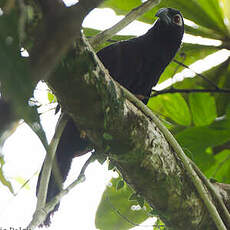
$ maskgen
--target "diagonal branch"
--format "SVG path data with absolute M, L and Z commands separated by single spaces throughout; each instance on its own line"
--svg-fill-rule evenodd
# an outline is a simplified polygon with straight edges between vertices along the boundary
M 63 78 L 61 73 L 67 69 L 60 69 L 60 76 L 55 79 L 50 79 L 50 83 L 56 92 L 61 104 L 65 105 L 66 111 L 70 113 L 79 127 L 83 127 L 92 142 L 96 145 L 96 149 L 101 148 L 103 152 L 111 151 L 109 156 L 121 173 L 124 179 L 139 193 L 157 210 L 164 212 L 161 216 L 176 229 L 185 229 L 188 224 L 194 227 L 189 229 L 198 229 L 198 224 L 200 229 L 226 229 L 222 220 L 217 211 L 210 194 L 201 177 L 195 171 L 190 161 L 184 154 L 181 148 L 170 133 L 159 121 L 146 106 L 125 89 L 111 79 L 98 60 L 94 53 L 93 54 L 85 40 L 85 47 L 83 56 L 89 65 L 90 70 L 81 72 L 73 70 L 69 73 L 68 81 Z M 108 134 L 112 137 L 108 140 L 102 138 L 104 133 Z M 180 227 L 176 221 L 178 216 L 181 216 Z M 203 222 L 195 222 L 195 216 L 199 217 Z M 73 90 L 69 90 L 72 85 L 77 86 Z M 180 184 L 175 187 L 175 179 Z M 62 88 L 66 85 L 68 90 Z M 159 186 L 161 189 L 161 194 L 159 194 Z M 78 41 L 78 45 L 82 44 Z M 170 201 L 170 209 L 168 206 Z
M 152 93 L 151 97 L 155 97 L 159 95 L 170 93 L 206 93 L 208 92 L 213 93 L 217 93 L 230 94 L 230 89 L 219 88 L 217 89 L 181 89 L 173 88 L 173 87 L 171 88 L 158 91 L 156 90 L 152 90 L 153 93 Z
M 59 120 L 55 133 L 48 148 L 48 152 L 46 153 L 46 157 L 44 163 L 42 171 L 42 177 L 41 175 L 40 185 L 38 193 L 38 197 L 37 202 L 36 211 L 44 208 L 46 201 L 47 192 L 49 181 L 53 163 L 53 161 L 57 147 L 58 144 L 63 131 L 67 121 L 63 115 Z
M 37 34 L 37 37 L 34 43 L 35 44 L 30 53 L 31 72 L 31 76 L 34 82 L 42 79 L 46 81 L 54 68 L 60 60 L 65 54 L 73 43 L 75 39 L 79 38 L 81 29 L 82 22 L 84 18 L 89 12 L 89 11 L 98 6 L 103 0 L 82 0 L 75 5 L 69 8 L 65 7 L 55 7 L 59 9 L 52 12 L 52 17 L 43 17 L 43 20 L 41 22 L 40 28 Z M 58 5 L 51 2 L 55 0 L 49 0 L 49 4 L 42 0 L 40 0 L 41 4 L 45 7 L 50 7 L 50 4 L 56 6 Z M 46 12 L 46 8 L 42 10 Z M 48 12 L 51 9 L 47 9 Z
M 207 82 L 217 90 L 220 88 L 212 81 L 203 75 L 199 73 L 198 73 L 193 70 L 188 66 L 181 62 L 175 59 L 173 61 L 178 64 L 190 70 L 202 79 Z
M 110 38 L 125 27 L 136 19 L 140 16 L 146 12 L 150 10 L 161 2 L 161 0 L 148 0 L 141 5 L 137 7 L 132 10 L 121 20 L 113 26 L 112 27 L 101 32 L 95 36 L 89 39 L 89 41 L 92 47 L 94 48 L 104 42 Z
M 39 208 L 37 207 L 32 220 L 26 229 L 34 230 L 32 229 L 34 229 L 43 222 L 46 217 L 47 213 L 48 213 L 53 210 L 57 203 L 59 203 L 63 196 L 64 196 L 69 193 L 69 191 L 73 189 L 75 186 L 84 181 L 85 177 L 85 171 L 90 163 L 94 161 L 95 158 L 92 154 L 83 166 L 79 175 L 77 179 L 73 182 L 65 189 L 63 190 L 57 195 L 48 203 L 42 207 Z

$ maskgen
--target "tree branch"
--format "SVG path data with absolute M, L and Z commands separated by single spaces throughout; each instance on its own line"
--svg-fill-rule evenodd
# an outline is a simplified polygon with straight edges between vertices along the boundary
M 158 91 L 156 90 L 152 90 L 153 94 L 152 92 L 151 97 L 155 97 L 159 95 L 170 93 L 208 93 L 206 92 L 215 93 L 222 93 L 227 94 L 225 93 L 229 94 L 230 93 L 230 89 L 219 88 L 217 89 L 179 89 L 171 87 L 171 88 Z
M 89 39 L 89 41 L 92 47 L 94 48 L 104 42 L 110 38 L 125 27 L 136 19 L 140 16 L 146 12 L 150 10 L 161 2 L 161 0 L 148 0 L 141 5 L 133 9 L 121 20 L 113 26 L 112 27 L 101 32 L 95 36 Z
M 178 64 L 190 70 L 205 81 L 207 82 L 217 90 L 220 88 L 213 82 L 209 79 L 203 75 L 198 73 L 193 70 L 188 66 L 181 62 L 175 59 L 173 61 Z
M 71 114 L 73 118 L 79 127 L 83 127 L 89 137 L 94 144 L 96 149 L 102 152 L 110 152 L 109 156 L 113 161 L 126 181 L 140 194 L 147 200 L 149 204 L 159 212 L 160 217 L 176 229 L 187 229 L 188 225 L 193 229 L 226 229 L 213 203 L 212 197 L 195 172 L 188 158 L 184 155 L 183 151 L 174 138 L 169 132 L 149 110 L 134 96 L 108 76 L 107 72 L 90 49 L 86 41 L 82 42 L 78 40 L 78 44 L 81 48 L 80 56 L 75 57 L 78 64 L 80 59 L 89 64 L 89 70 L 83 70 L 76 66 L 71 70 L 67 69 L 63 66 L 58 69 L 56 74 L 56 78 L 51 78 L 49 82 L 66 111 Z M 212 222 L 200 197 L 207 206 L 210 214 L 216 224 Z M 102 138 L 104 133 L 109 134 L 112 138 L 109 140 Z M 63 78 L 62 73 L 69 73 L 67 78 Z M 186 178 L 189 171 L 190 179 Z M 179 224 L 177 218 L 180 215 Z M 175 185 L 175 181 L 180 184 Z M 199 191 L 199 197 L 196 191 Z M 74 86 L 73 90 L 69 89 Z
M 109 150 L 109 155 L 113 160 L 127 182 L 139 193 L 143 195 L 150 205 L 158 210 L 162 219 L 178 230 L 186 228 L 190 224 L 191 229 L 226 229 L 214 205 L 206 188 L 201 182 L 183 151 L 170 133 L 146 107 L 130 93 L 109 77 L 107 72 L 93 52 L 87 42 L 78 40 L 78 48 L 76 54 L 76 65 L 72 70 L 59 65 L 55 78 L 50 78 L 49 82 L 62 105 L 68 113 L 72 115 L 79 128 L 84 127 L 89 137 L 94 144 L 96 149 L 102 149 L 104 153 Z M 47 79 L 59 59 L 68 49 L 74 39 L 80 37 L 80 28 L 83 18 L 86 14 L 89 1 L 85 1 L 81 9 L 81 0 L 78 6 L 73 7 L 73 11 L 68 11 L 68 16 L 65 12 L 57 17 L 58 23 L 51 21 L 44 30 L 46 36 L 49 28 L 55 36 L 45 41 L 43 36 L 41 42 L 33 51 L 40 51 L 44 57 L 38 54 L 36 60 L 36 52 L 32 52 L 32 71 L 34 79 Z M 41 213 L 45 198 L 40 195 L 40 200 L 36 210 Z M 60 31 L 63 25 L 68 25 L 67 30 L 70 34 Z M 88 64 L 88 69 L 82 68 L 80 64 L 82 60 Z M 108 140 L 102 138 L 104 133 L 108 133 L 112 138 Z M 72 22 L 77 11 L 79 13 L 76 24 Z M 212 218 L 208 217 L 206 208 L 203 204 L 202 199 L 206 205 Z M 44 213 L 37 218 L 42 222 Z M 63 78 L 63 73 L 68 73 L 68 77 Z M 54 41 L 56 42 L 50 49 L 49 45 Z M 189 171 L 190 179 L 186 177 Z M 178 214 L 181 218 L 178 224 Z M 43 183 L 46 187 L 48 182 Z M 200 221 L 196 220 L 202 216 Z M 39 61 L 38 57 L 43 58 Z M 197 190 L 193 188 L 194 184 Z
M 211 200 L 208 193 L 207 194 L 207 189 L 211 189 L 211 190 L 214 194 L 215 198 L 219 201 L 224 211 L 224 214 L 226 214 L 226 207 L 222 205 L 224 204 L 219 199 L 219 194 L 217 194 L 214 190 L 214 189 L 210 183 L 202 173 L 195 165 L 186 155 L 174 137 L 170 132 L 152 112 L 152 111 L 133 95 L 127 90 L 123 88 L 128 99 L 132 102 L 148 117 L 154 122 L 159 129 L 164 135 L 166 139 L 171 146 L 175 152 L 177 158 L 178 156 L 180 160 L 181 160 L 189 176 L 197 190 L 200 196 L 204 202 L 212 218 L 216 225 L 217 229 L 222 230 L 227 230 L 215 206 Z M 228 224 L 230 224 L 229 219 L 229 215 L 227 215 Z M 194 168 L 195 166 L 196 170 L 195 172 Z M 199 174 L 196 174 L 198 170 Z M 209 185 L 206 188 L 205 185 Z M 204 184 L 202 183 L 205 182 Z
M 31 70 L 30 70 L 32 79 L 36 82 L 41 79 L 46 80 L 56 65 L 74 42 L 74 40 L 80 37 L 80 33 L 82 22 L 85 16 L 103 0 L 84 0 L 69 8 L 65 7 L 55 7 L 59 9 L 56 11 L 52 11 L 52 17 L 43 17 L 37 36 L 37 38 L 34 43 L 35 44 L 30 53 Z M 46 1 L 40 0 L 40 2 L 44 8 L 43 11 L 51 11 L 50 7 L 54 4 L 56 6 L 60 6 L 54 3 L 54 0 L 50 0 L 46 4 Z
M 34 229 L 43 222 L 46 217 L 47 213 L 48 213 L 53 210 L 53 209 L 57 203 L 59 203 L 63 196 L 64 196 L 69 193 L 70 189 L 71 190 L 77 185 L 85 180 L 85 171 L 88 166 L 95 158 L 92 154 L 83 166 L 79 175 L 78 178 L 65 189 L 63 190 L 57 195 L 48 203 L 43 206 L 45 207 L 36 208 L 36 210 L 33 216 L 33 218 L 31 222 L 26 229 L 34 230 L 32 229 Z
M 53 163 L 53 160 L 55 156 L 56 149 L 65 126 L 67 121 L 63 115 L 59 120 L 55 133 L 48 147 L 48 151 L 47 151 L 42 171 L 42 177 L 41 175 L 40 185 L 37 197 L 37 203 L 35 213 L 32 222 L 31 221 L 32 226 L 43 222 L 47 213 L 44 214 L 44 209 L 46 202 L 47 193 L 49 181 Z M 40 213 L 38 218 L 37 213 Z

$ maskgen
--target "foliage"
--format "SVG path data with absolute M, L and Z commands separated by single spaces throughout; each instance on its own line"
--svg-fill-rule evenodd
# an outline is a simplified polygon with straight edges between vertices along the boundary
M 189 157 L 197 164 L 207 177 L 211 177 L 223 183 L 230 183 L 230 166 L 229 162 L 230 154 L 230 95 L 220 93 L 188 93 L 164 94 L 150 98 L 148 106 L 165 121 L 167 126 L 175 136 Z M 193 22 L 193 26 L 186 24 L 186 33 L 195 36 L 219 40 L 222 44 L 218 46 L 184 43 L 175 58 L 186 65 L 190 65 L 224 48 L 230 50 L 230 26 L 226 21 L 230 21 L 230 5 L 228 0 L 162 0 L 159 5 L 139 18 L 143 22 L 152 24 L 154 20 L 153 16 L 160 7 L 173 7 L 179 9 L 183 14 L 185 18 Z M 0 38 L 0 60 L 1 66 L 0 70 L 1 92 L 6 95 L 13 102 L 16 113 L 35 129 L 42 140 L 46 142 L 43 129 L 42 129 L 36 108 L 28 105 L 29 98 L 33 96 L 34 85 L 29 81 L 27 60 L 20 55 L 21 41 L 24 30 L 18 30 L 18 21 L 19 13 L 14 8 L 9 10 L 0 17 L 0 27 L 1 31 Z M 96 216 L 96 226 L 101 229 L 130 229 L 132 225 L 111 208 L 110 202 L 116 204 L 116 208 L 124 216 L 138 225 L 148 217 L 147 211 L 132 211 L 130 207 L 138 202 L 127 199 L 133 194 L 128 185 L 118 179 L 111 179 L 112 187 L 107 187 L 102 197 Z M 202 75 L 220 88 L 230 88 L 230 83 L 228 79 L 230 74 L 230 57 L 222 63 L 205 71 Z M 124 15 L 134 8 L 141 4 L 142 0 L 107 0 L 100 6 L 112 8 L 117 14 Z M 191 79 L 184 79 L 180 82 L 175 83 L 174 87 L 180 89 L 209 89 L 214 87 L 198 75 Z M 38 17 L 33 17 L 31 10 L 34 8 L 30 6 L 30 26 L 32 29 L 28 31 L 28 35 L 23 42 L 28 50 L 33 46 L 33 30 L 36 30 Z M 172 77 L 186 68 L 172 61 L 161 77 L 160 83 Z M 0 181 L 13 192 L 10 184 L 4 177 L 1 167 L 5 164 L 1 155 Z M 101 48 L 115 41 L 127 39 L 133 36 L 115 36 L 110 40 L 98 47 Z M 84 28 L 84 33 L 88 36 L 93 36 L 100 31 L 90 28 Z M 56 97 L 48 91 L 48 98 L 50 102 L 56 102 Z M 138 195 L 139 204 L 144 201 Z M 0 6 L 2 9 L 5 3 L 0 2 Z M 33 124 L 37 124 L 36 128 Z
M 141 208 L 139 203 L 135 199 L 129 200 L 133 192 L 131 188 L 126 184 L 122 184 L 123 180 L 119 178 L 113 178 L 110 182 L 102 196 L 100 204 L 98 208 L 95 221 L 96 227 L 102 230 L 104 229 L 107 230 L 117 229 L 122 230 L 128 229 L 143 222 L 148 216 L 147 214 L 149 210 L 149 206 L 144 206 Z

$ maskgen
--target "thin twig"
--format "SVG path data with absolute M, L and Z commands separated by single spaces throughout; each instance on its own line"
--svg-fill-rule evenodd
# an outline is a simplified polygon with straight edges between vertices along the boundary
M 40 209 L 36 209 L 35 213 L 34 213 L 32 221 L 30 223 L 26 229 L 30 229 L 31 230 L 35 229 L 38 225 L 42 223 L 46 217 L 47 213 L 48 213 L 53 210 L 53 209 L 58 202 L 60 202 L 60 201 L 64 195 L 65 195 L 78 184 L 84 181 L 85 177 L 85 171 L 88 166 L 95 158 L 96 157 L 92 154 L 88 159 L 83 166 L 79 175 L 78 178 L 65 189 L 63 190 L 57 195 L 49 202 L 44 207 Z
M 207 179 L 201 171 L 195 164 L 195 163 L 188 158 L 194 169 L 199 176 L 205 184 L 208 189 L 211 193 L 212 194 L 212 198 L 217 202 L 219 206 L 222 209 L 221 214 L 222 212 L 225 218 L 224 219 L 227 223 L 229 227 L 230 225 L 230 216 L 228 211 L 223 201 L 220 197 L 220 196 L 209 180 L 207 180 Z
M 125 27 L 147 11 L 151 10 L 154 6 L 158 5 L 161 1 L 162 0 L 148 0 L 141 5 L 137 7 L 132 10 L 121 20 L 113 26 L 112 27 L 101 32 L 95 36 L 89 39 L 89 41 L 92 47 L 94 48 L 100 44 L 104 42 L 110 38 Z
M 43 222 L 44 218 L 41 217 L 41 215 L 44 216 L 44 212 L 42 211 L 45 206 L 46 202 L 47 193 L 50 176 L 53 163 L 53 159 L 55 155 L 56 149 L 63 131 L 66 124 L 67 120 L 64 115 L 61 115 L 61 116 L 57 125 L 55 133 L 48 147 L 48 152 L 47 150 L 46 156 L 43 167 L 38 194 L 37 197 L 37 203 L 35 212 L 33 216 L 33 220 L 31 222 L 29 226 L 31 225 L 36 227 L 36 226 L 42 222 Z M 37 214 L 37 213 L 42 213 L 38 215 Z M 39 216 L 39 218 L 36 217 Z M 45 215 L 46 217 L 46 212 Z
M 182 61 L 180 62 L 181 64 L 178 63 L 178 64 L 175 69 L 171 77 L 172 78 L 177 72 L 181 65 L 182 63 L 184 66 L 184 63 L 186 59 L 186 54 L 184 53 L 180 53 L 181 58 L 182 56 Z
M 152 89 L 153 94 L 150 96 L 153 97 L 163 94 L 172 93 L 208 93 L 206 92 L 215 93 L 230 93 L 230 89 L 219 88 L 217 89 L 182 89 L 172 88 L 168 88 L 170 89 L 159 90 L 161 91 L 153 90 Z
M 193 70 L 188 66 L 181 62 L 175 59 L 173 61 L 178 64 L 190 70 L 205 81 L 207 82 L 217 90 L 220 88 L 212 81 L 203 75 L 199 73 L 198 73 Z

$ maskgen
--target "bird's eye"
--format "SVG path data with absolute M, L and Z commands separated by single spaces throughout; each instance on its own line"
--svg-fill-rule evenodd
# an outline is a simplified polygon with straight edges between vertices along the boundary
M 180 15 L 178 14 L 177 14 L 173 16 L 173 22 L 177 25 L 182 26 L 182 19 Z

